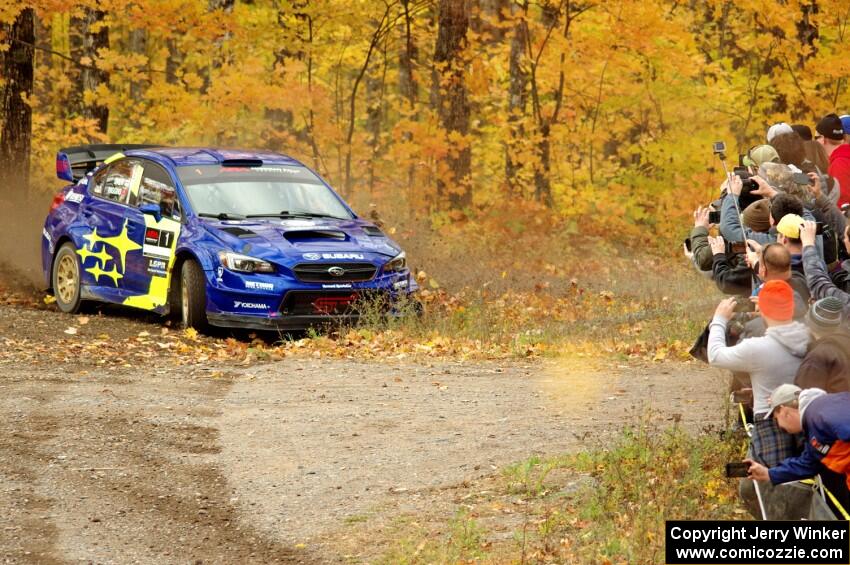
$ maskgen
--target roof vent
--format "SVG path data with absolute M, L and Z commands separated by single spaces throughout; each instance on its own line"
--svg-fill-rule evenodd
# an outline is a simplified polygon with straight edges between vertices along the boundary
M 222 167 L 246 168 L 251 167 L 259 167 L 263 165 L 263 161 L 259 159 L 226 159 L 221 162 Z

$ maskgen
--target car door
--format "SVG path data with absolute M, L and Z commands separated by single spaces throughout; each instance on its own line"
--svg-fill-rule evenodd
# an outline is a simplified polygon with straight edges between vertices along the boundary
M 140 182 L 130 193 L 127 215 L 129 233 L 131 238 L 142 243 L 141 251 L 128 256 L 128 265 L 125 279 L 128 291 L 131 295 L 125 300 L 125 304 L 150 310 L 163 310 L 168 300 L 168 290 L 171 279 L 171 272 L 175 257 L 175 249 L 181 226 L 181 212 L 173 179 L 165 168 L 149 160 L 142 160 L 142 172 Z
M 90 189 L 91 198 L 87 199 L 81 212 L 84 222 L 82 238 L 82 245 L 78 247 L 82 269 L 82 283 L 91 286 L 95 292 L 104 294 L 104 298 L 114 300 L 121 296 L 125 288 L 125 275 L 127 263 L 127 254 L 142 247 L 129 237 L 126 220 L 127 203 L 132 184 L 140 179 L 142 170 L 139 161 L 134 159 L 120 159 L 100 171 L 93 177 Z

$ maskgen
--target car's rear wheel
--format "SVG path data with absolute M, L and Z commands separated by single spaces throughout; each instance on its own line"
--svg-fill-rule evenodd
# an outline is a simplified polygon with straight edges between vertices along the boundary
M 64 313 L 77 313 L 80 309 L 82 303 L 81 296 L 81 275 L 80 263 L 74 245 L 70 242 L 66 242 L 59 249 L 54 258 L 52 273 L 52 286 L 58 308 Z
M 193 328 L 199 331 L 205 331 L 208 327 L 206 312 L 206 280 L 201 266 L 195 260 L 186 260 L 182 265 L 181 271 L 180 292 L 181 320 L 184 328 Z

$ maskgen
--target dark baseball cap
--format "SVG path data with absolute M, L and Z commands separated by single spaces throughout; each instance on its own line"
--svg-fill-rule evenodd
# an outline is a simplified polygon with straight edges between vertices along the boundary
M 792 124 L 791 127 L 802 139 L 810 142 L 813 138 L 812 132 L 809 126 L 804 124 Z
M 823 117 L 818 123 L 815 130 L 820 134 L 829 139 L 840 141 L 844 139 L 844 129 L 841 120 L 837 114 L 832 113 Z

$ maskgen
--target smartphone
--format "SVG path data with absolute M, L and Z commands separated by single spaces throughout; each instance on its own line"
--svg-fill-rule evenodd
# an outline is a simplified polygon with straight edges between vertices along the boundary
M 710 211 L 709 213 L 708 220 L 710 224 L 719 224 L 721 220 L 721 212 L 719 211 Z
M 736 302 L 734 312 L 739 313 L 755 312 L 755 304 L 747 297 L 736 297 Z
M 792 176 L 793 179 L 796 184 L 805 185 L 803 186 L 812 184 L 812 180 L 808 176 L 807 174 L 803 173 L 793 173 Z
M 746 478 L 748 475 L 748 471 L 749 465 L 745 463 L 741 462 L 734 462 L 730 463 L 726 463 L 725 468 L 727 478 Z
M 692 251 L 692 247 L 691 240 L 689 237 L 684 239 L 684 243 L 686 248 L 688 252 Z
M 747 250 L 747 246 L 746 242 L 731 242 L 730 247 L 731 253 L 736 254 L 745 254 Z
M 823 223 L 819 222 L 816 222 L 816 235 L 822 235 L 823 233 L 824 227 Z
M 725 142 L 721 141 L 718 141 L 713 143 L 713 153 L 718 154 L 725 153 L 726 151 L 726 147 Z

